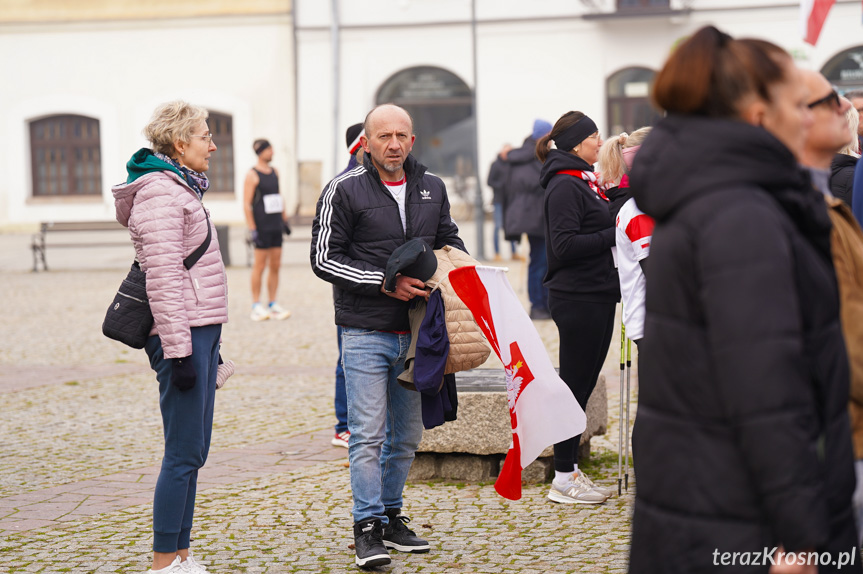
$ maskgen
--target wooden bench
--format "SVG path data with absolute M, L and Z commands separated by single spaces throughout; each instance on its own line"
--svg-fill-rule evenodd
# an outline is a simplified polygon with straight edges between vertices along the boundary
M 98 232 L 109 232 L 126 231 L 126 228 L 115 221 L 79 221 L 75 222 L 44 222 L 40 224 L 40 231 L 32 236 L 31 248 L 33 253 L 33 271 L 38 272 L 40 260 L 43 270 L 47 270 L 46 255 L 46 248 L 78 248 L 116 246 L 130 247 L 131 243 L 127 233 L 122 241 L 114 239 L 97 241 L 89 240 L 85 241 L 65 240 L 47 243 L 47 236 L 50 232 L 53 238 L 55 233 L 63 233 L 66 238 L 65 233 Z

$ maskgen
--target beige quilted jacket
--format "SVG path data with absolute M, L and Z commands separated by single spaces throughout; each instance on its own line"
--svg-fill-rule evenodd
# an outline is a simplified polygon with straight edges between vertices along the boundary
M 449 272 L 459 267 L 479 265 L 477 261 L 459 249 L 449 246 L 434 251 L 438 261 L 437 271 L 426 283 L 427 287 L 441 290 L 445 311 L 446 325 L 450 343 L 450 349 L 445 370 L 445 374 L 468 370 L 482 365 L 488 357 L 491 350 L 470 311 L 453 290 L 448 277 Z

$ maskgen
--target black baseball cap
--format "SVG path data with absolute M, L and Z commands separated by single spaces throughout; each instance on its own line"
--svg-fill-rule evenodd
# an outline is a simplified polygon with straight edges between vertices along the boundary
M 437 269 L 437 260 L 431 247 L 422 239 L 414 238 L 394 250 L 387 262 L 384 289 L 389 292 L 395 291 L 396 275 L 400 274 L 418 279 L 425 282 L 433 276 Z

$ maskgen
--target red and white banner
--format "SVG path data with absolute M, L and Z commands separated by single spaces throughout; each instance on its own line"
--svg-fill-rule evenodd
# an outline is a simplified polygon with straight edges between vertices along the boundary
M 456 293 L 471 311 L 475 319 L 504 366 L 513 437 L 513 441 L 495 485 L 496 492 L 507 499 L 516 500 L 521 498 L 521 472 L 549 446 L 580 434 L 586 429 L 586 416 L 570 390 L 557 374 L 540 337 L 509 283 L 502 268 L 477 266 L 454 269 L 449 275 L 450 282 Z
M 801 0 L 800 13 L 800 22 L 801 34 L 804 41 L 814 46 L 816 44 L 831 7 L 835 4 L 835 0 Z

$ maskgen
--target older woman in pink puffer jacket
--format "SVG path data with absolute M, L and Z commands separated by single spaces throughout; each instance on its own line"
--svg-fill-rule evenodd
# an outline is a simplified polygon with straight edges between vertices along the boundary
M 158 380 L 166 449 L 154 495 L 154 555 L 151 573 L 207 572 L 189 553 L 198 469 L 204 465 L 210 446 L 222 324 L 227 322 L 226 276 L 214 227 L 201 200 L 209 184 L 206 175 L 210 156 L 216 149 L 207 125 L 207 110 L 182 102 L 172 102 L 158 107 L 144 132 L 154 149 L 142 148 L 127 163 L 128 181 L 113 188 L 118 221 L 129 228 L 138 261 L 146 274 L 147 293 L 155 323 L 145 348 Z M 210 240 L 202 257 L 188 270 L 183 260 L 206 242 L 209 230 Z

